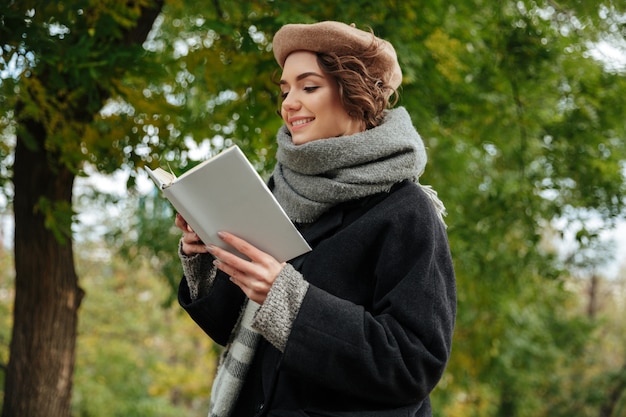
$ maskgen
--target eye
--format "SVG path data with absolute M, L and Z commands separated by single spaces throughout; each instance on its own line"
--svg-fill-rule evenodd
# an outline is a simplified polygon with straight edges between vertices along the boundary
M 285 92 L 281 92 L 280 96 L 283 101 L 287 96 L 289 92 L 287 91 Z
M 314 92 L 315 91 L 319 88 L 321 87 L 317 86 L 306 86 L 308 87 L 304 87 L 303 90 L 308 93 Z

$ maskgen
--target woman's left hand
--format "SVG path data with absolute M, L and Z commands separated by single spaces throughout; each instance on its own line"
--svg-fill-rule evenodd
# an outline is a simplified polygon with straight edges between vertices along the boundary
M 250 260 L 243 259 L 240 257 L 213 245 L 208 245 L 208 251 L 217 259 L 213 262 L 217 268 L 230 276 L 232 282 L 239 286 L 249 299 L 263 305 L 272 285 L 285 264 L 278 261 L 270 255 L 258 249 L 244 240 L 232 234 L 225 232 L 219 232 L 218 235 L 223 241 L 236 249 L 241 253 L 247 256 Z

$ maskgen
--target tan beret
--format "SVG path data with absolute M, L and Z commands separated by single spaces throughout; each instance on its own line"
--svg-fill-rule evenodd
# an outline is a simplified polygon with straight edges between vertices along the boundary
M 375 42 L 380 46 L 380 53 L 368 67 L 374 76 L 381 79 L 384 83 L 396 89 L 400 86 L 402 79 L 402 74 L 394 47 L 387 41 L 375 36 L 371 33 L 358 29 L 353 25 L 332 21 L 324 21 L 319 23 L 309 24 L 288 24 L 279 29 L 273 37 L 273 51 L 276 60 L 282 69 L 288 55 L 295 51 L 303 50 L 318 53 L 334 53 L 340 56 L 345 55 L 359 56 L 359 51 L 363 51 Z

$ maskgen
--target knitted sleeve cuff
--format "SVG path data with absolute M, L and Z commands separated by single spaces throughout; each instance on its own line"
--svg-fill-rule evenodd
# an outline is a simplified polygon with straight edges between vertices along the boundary
M 275 280 L 265 301 L 257 311 L 253 319 L 252 327 L 264 336 L 266 340 L 282 352 L 285 348 L 293 324 L 295 320 L 307 291 L 309 287 L 309 283 L 305 281 L 302 275 L 297 271 L 290 264 L 286 264 Z
M 217 269 L 213 264 L 214 257 L 209 254 L 196 254 L 189 256 L 183 253 L 182 248 L 182 240 L 179 244 L 178 254 L 182 264 L 183 272 L 185 278 L 190 292 L 190 298 L 194 301 L 208 294 L 216 275 Z

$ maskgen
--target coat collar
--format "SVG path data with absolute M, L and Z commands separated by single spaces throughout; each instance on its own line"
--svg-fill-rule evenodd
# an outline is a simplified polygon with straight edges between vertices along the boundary
M 302 231 L 302 235 L 312 247 L 325 237 L 333 234 L 333 232 L 339 228 L 343 223 L 345 211 L 340 209 L 335 209 L 323 215 L 315 222 L 305 227 Z
M 311 224 L 300 228 L 302 235 L 313 248 L 325 238 L 334 234 L 340 229 L 347 226 L 372 207 L 389 195 L 389 193 L 383 192 L 359 199 L 339 204 L 321 216 L 318 220 Z

